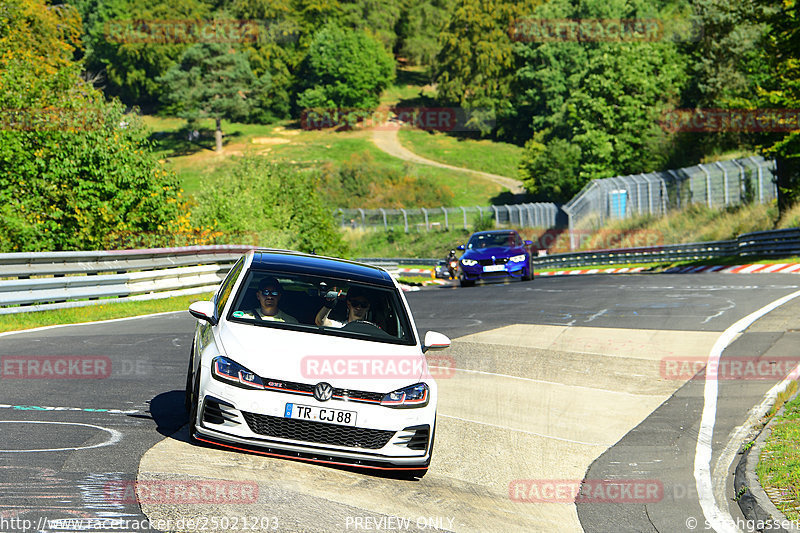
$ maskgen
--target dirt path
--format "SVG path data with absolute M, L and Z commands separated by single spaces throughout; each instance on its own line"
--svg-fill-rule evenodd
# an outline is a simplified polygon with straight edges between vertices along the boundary
M 459 172 L 466 172 L 498 184 L 508 189 L 515 194 L 524 194 L 525 190 L 521 182 L 517 180 L 504 176 L 452 166 L 425 158 L 418 155 L 403 147 L 398 138 L 398 129 L 393 128 L 389 129 L 377 129 L 373 130 L 373 142 L 379 149 L 392 156 L 414 163 L 443 168 Z

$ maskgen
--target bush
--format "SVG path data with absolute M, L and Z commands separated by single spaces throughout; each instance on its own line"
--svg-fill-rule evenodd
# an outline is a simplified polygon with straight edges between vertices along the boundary
M 266 159 L 258 157 L 244 157 L 237 161 L 228 179 L 203 186 L 197 198 L 198 205 L 193 214 L 196 225 L 213 227 L 217 230 L 236 238 L 248 238 L 249 244 L 331 255 L 344 255 L 347 249 L 334 225 L 330 209 L 325 204 L 319 192 L 319 179 L 308 171 L 286 165 L 273 163 Z
M 324 169 L 322 185 L 327 202 L 331 208 L 409 208 L 447 206 L 451 204 L 454 195 L 449 187 L 437 183 L 432 179 L 412 176 L 407 172 L 389 169 L 376 163 L 369 154 L 355 154 L 339 166 L 329 166 Z
M 312 108 L 350 108 L 371 110 L 377 107 L 381 93 L 394 79 L 394 59 L 383 47 L 381 43 L 362 31 L 349 30 L 330 24 L 319 30 L 314 36 L 305 59 L 300 66 L 299 78 L 300 82 L 297 104 L 301 109 Z

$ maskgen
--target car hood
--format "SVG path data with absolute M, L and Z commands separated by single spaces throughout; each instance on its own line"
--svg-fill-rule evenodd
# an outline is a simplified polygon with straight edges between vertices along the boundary
M 227 356 L 263 378 L 308 383 L 328 382 L 335 387 L 378 392 L 387 392 L 421 381 L 427 374 L 427 367 L 419 346 L 409 346 L 367 341 L 342 337 L 251 325 L 226 322 L 220 331 L 220 339 Z
M 492 247 L 476 249 L 470 249 L 465 251 L 461 258 L 474 259 L 472 260 L 489 259 L 493 256 L 498 257 L 507 257 L 516 255 L 525 254 L 526 250 L 522 247 L 509 247 L 499 246 L 497 247 Z

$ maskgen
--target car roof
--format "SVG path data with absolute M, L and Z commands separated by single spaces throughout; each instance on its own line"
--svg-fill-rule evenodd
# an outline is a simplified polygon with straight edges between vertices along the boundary
M 377 267 L 342 259 L 288 251 L 268 250 L 254 250 L 251 269 L 275 271 L 291 273 L 299 273 L 324 277 L 340 278 L 394 288 L 394 283 L 390 275 L 385 271 Z

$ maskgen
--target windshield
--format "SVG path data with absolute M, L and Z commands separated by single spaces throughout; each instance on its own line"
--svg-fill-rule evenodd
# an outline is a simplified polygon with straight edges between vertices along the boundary
M 518 235 L 510 232 L 505 232 L 503 233 L 494 233 L 473 235 L 469 240 L 467 248 L 470 249 L 476 249 L 492 247 L 507 247 L 520 246 L 521 244 Z
M 373 341 L 412 345 L 416 342 L 410 326 L 410 321 L 396 289 L 370 285 L 332 278 L 256 270 L 246 272 L 246 277 L 228 314 L 228 320 L 263 327 L 294 329 L 326 335 L 344 336 Z

